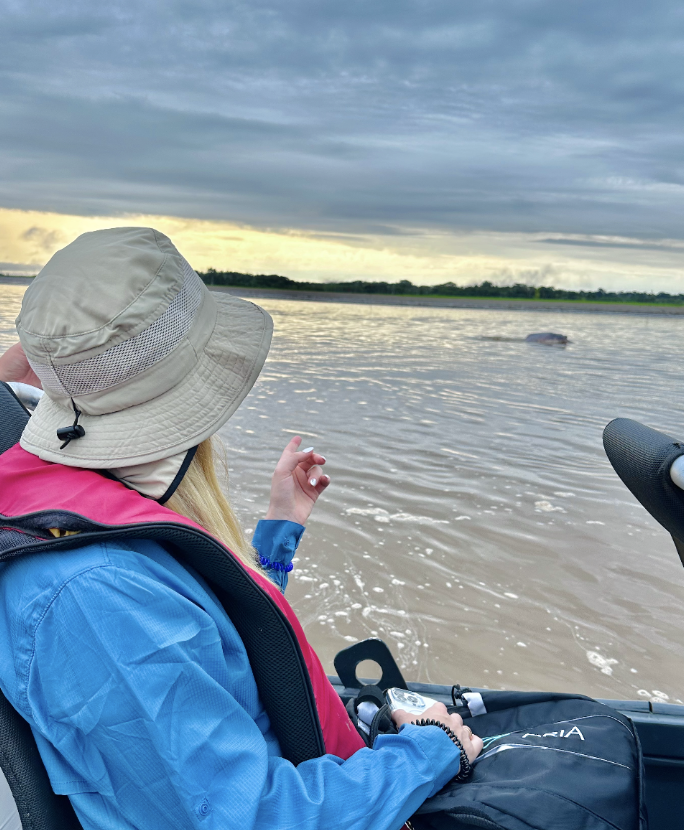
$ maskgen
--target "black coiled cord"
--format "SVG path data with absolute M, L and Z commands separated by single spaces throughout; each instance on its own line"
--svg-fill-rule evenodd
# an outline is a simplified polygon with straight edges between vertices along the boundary
M 460 766 L 459 773 L 455 776 L 455 780 L 460 781 L 465 781 L 470 775 L 472 771 L 472 767 L 465 750 L 461 742 L 451 728 L 437 720 L 424 718 L 416 721 L 412 721 L 413 725 L 424 726 L 436 726 L 443 730 L 457 747 L 460 749 Z

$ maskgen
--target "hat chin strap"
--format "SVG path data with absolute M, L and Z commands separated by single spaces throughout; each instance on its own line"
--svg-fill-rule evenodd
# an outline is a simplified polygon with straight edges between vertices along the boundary
M 173 495 L 180 484 L 187 471 L 193 459 L 198 448 L 198 445 L 188 450 L 179 470 L 171 483 L 163 495 L 158 500 L 159 504 L 164 504 Z
M 164 504 L 173 494 L 180 484 L 195 454 L 197 446 L 167 458 L 152 462 L 111 469 L 109 471 L 116 479 L 145 496 Z

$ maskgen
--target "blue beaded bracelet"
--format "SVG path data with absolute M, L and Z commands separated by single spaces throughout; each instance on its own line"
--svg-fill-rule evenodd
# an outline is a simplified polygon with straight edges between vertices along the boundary
M 285 564 L 278 562 L 272 562 L 266 557 L 260 555 L 259 558 L 260 563 L 263 567 L 267 567 L 272 569 L 276 571 L 283 571 L 288 573 L 292 571 L 294 567 L 292 563 Z

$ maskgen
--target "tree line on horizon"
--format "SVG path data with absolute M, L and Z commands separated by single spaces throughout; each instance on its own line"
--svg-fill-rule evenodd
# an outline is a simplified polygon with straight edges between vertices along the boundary
M 340 293 L 352 293 L 377 295 L 439 296 L 444 297 L 482 297 L 537 300 L 568 300 L 594 302 L 611 302 L 677 304 L 684 304 L 684 293 L 676 294 L 633 291 L 606 291 L 601 288 L 591 291 L 560 289 L 550 286 L 532 286 L 520 283 L 500 286 L 487 281 L 477 284 L 462 286 L 449 282 L 431 286 L 419 286 L 406 279 L 393 283 L 384 281 L 314 282 L 300 282 L 284 276 L 221 271 L 210 268 L 205 272 L 197 272 L 205 284 L 217 286 Z M 0 273 L 0 277 L 11 277 L 16 275 Z
M 684 294 L 677 294 L 630 291 L 612 292 L 600 288 L 595 291 L 580 291 L 560 289 L 549 286 L 532 286 L 520 283 L 506 286 L 498 286 L 488 281 L 477 284 L 462 286 L 449 282 L 431 286 L 418 286 L 405 279 L 394 283 L 356 280 L 347 282 L 302 282 L 278 275 L 251 274 L 231 271 L 218 271 L 210 267 L 206 272 L 197 272 L 207 285 L 285 290 L 391 295 L 474 297 L 484 297 L 541 300 L 567 300 L 601 302 L 624 302 L 684 304 Z

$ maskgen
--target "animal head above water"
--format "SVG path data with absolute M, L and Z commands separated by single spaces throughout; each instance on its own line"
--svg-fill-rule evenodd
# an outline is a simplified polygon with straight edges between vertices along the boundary
M 530 334 L 525 338 L 525 342 L 545 345 L 564 346 L 568 344 L 568 339 L 566 335 L 547 332 L 542 333 L 536 333 Z

